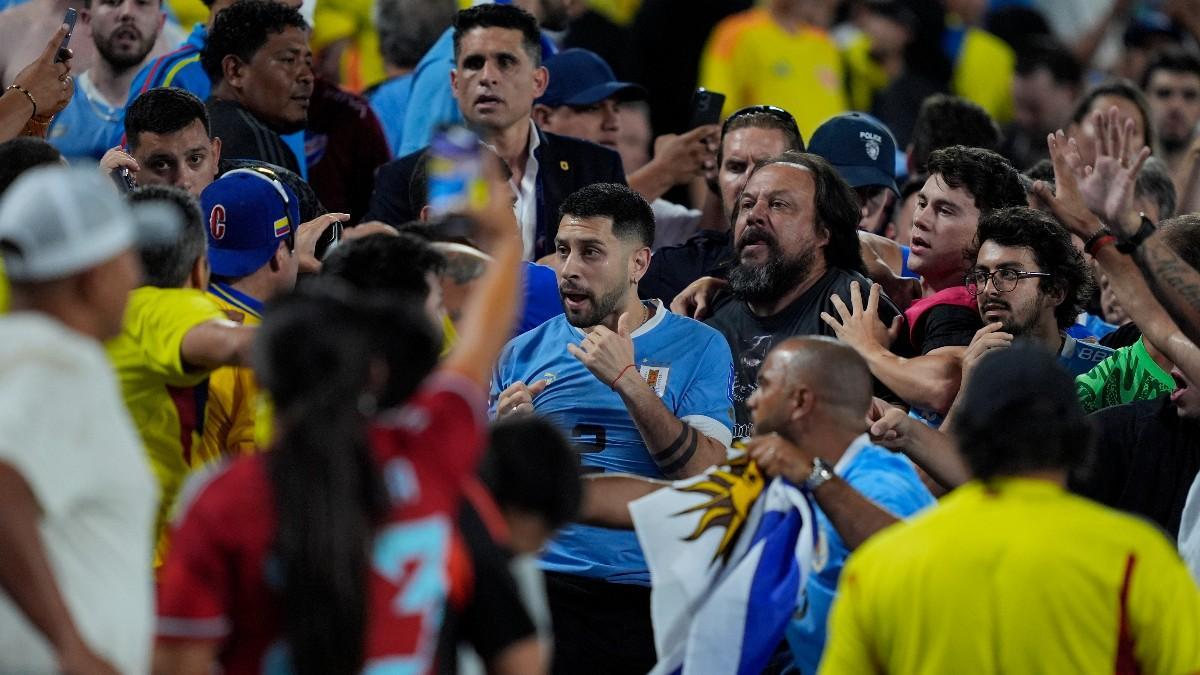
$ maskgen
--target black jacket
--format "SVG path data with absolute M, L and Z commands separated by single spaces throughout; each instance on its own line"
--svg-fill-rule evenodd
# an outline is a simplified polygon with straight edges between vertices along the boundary
M 541 257 L 551 252 L 558 225 L 558 209 L 567 196 L 581 188 L 594 183 L 612 182 L 627 184 L 619 155 L 613 151 L 593 143 L 536 129 L 541 141 L 534 153 L 538 161 L 537 186 L 538 215 L 535 257 Z M 414 182 L 413 178 L 427 148 L 385 163 L 377 170 L 375 187 L 364 221 L 377 220 L 396 226 L 416 219 L 426 202 L 424 193 L 427 182 L 423 179 Z

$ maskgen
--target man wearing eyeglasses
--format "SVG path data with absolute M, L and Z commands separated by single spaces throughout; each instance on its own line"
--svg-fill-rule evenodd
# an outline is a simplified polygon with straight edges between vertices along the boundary
M 1057 362 L 1073 376 L 1083 374 L 1115 352 L 1097 343 L 1078 340 L 1064 332 L 1071 326 L 1092 289 L 1092 277 L 1086 262 L 1071 240 L 1068 231 L 1049 215 L 1025 207 L 1014 207 L 993 211 L 981 219 L 974 243 L 974 264 L 964 277 L 965 290 L 973 297 L 984 325 L 975 335 L 962 356 L 962 382 L 967 384 L 975 367 L 987 353 L 1011 347 L 1017 339 L 1036 344 L 1057 355 Z M 943 422 L 949 429 L 958 406 L 957 399 Z

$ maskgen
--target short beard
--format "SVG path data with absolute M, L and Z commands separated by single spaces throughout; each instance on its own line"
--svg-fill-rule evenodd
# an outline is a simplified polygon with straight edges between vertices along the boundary
M 759 265 L 739 264 L 730 271 L 728 277 L 731 291 L 738 297 L 748 302 L 768 302 L 775 301 L 794 289 L 808 276 L 814 266 L 816 251 L 808 250 L 793 258 L 786 258 L 772 246 L 769 259 L 764 263 Z
M 140 65 L 153 48 L 155 39 L 146 40 L 137 53 L 119 53 L 113 46 L 113 39 L 111 35 L 109 38 L 103 40 L 97 39 L 95 43 L 98 52 L 102 59 L 108 63 L 116 73 L 122 73 Z
M 627 292 L 627 288 L 616 287 L 597 299 L 594 295 L 590 295 L 593 309 L 591 313 L 577 319 L 573 319 L 571 313 L 567 310 L 565 300 L 563 304 L 564 312 L 570 325 L 580 328 L 588 328 L 599 325 L 610 315 L 614 312 Z M 560 301 L 564 300 L 560 292 Z

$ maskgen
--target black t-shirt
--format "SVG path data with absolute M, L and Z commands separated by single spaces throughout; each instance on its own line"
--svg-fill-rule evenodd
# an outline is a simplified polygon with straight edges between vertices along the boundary
M 231 159 L 251 159 L 281 166 L 297 174 L 301 173 L 297 157 L 277 133 L 236 102 L 210 97 L 205 104 L 210 117 L 211 135 L 222 140 L 222 156 Z
M 970 344 L 977 331 L 984 326 L 977 310 L 955 305 L 944 304 L 931 307 L 920 322 L 924 325 L 918 328 L 916 341 L 920 354 L 924 355 L 935 349 L 950 346 L 966 346 Z
M 1089 465 L 1072 475 L 1070 484 L 1073 491 L 1106 505 L 1144 516 L 1164 528 L 1173 540 L 1178 536 L 1181 516 L 1189 490 L 1200 469 L 1200 422 L 1180 418 L 1168 395 L 1156 399 L 1105 408 L 1090 415 L 1096 426 L 1097 436 L 1096 451 Z
M 720 306 L 707 323 L 724 335 L 732 351 L 735 371 L 734 397 L 735 417 L 734 437 L 751 436 L 753 426 L 746 402 L 756 388 L 757 370 L 774 344 L 791 337 L 811 335 L 833 336 L 834 332 L 819 316 L 823 312 L 838 316 L 830 298 L 836 293 L 850 306 L 850 283 L 858 280 L 865 305 L 871 282 L 860 274 L 836 268 L 829 270 L 807 291 L 782 311 L 770 317 L 756 317 L 744 301 L 733 299 Z M 900 313 L 890 299 L 883 298 L 880 303 L 879 316 L 886 326 Z
M 667 305 L 692 282 L 706 276 L 725 278 L 735 259 L 731 233 L 702 230 L 681 245 L 661 248 L 653 255 L 647 272 L 638 283 L 639 296 L 643 299 L 660 299 Z
M 1127 322 L 1099 340 L 1099 343 L 1104 346 L 1116 349 L 1134 344 L 1141 338 L 1141 330 L 1132 322 Z
M 459 517 L 459 529 L 468 550 L 473 570 L 473 592 L 465 607 L 458 613 L 448 604 L 438 642 L 438 671 L 440 675 L 454 675 L 457 671 L 457 646 L 461 641 L 470 644 L 485 663 L 513 644 L 536 634 L 536 629 L 523 603 L 518 586 L 509 568 L 510 557 L 507 551 L 495 542 L 470 500 L 463 500 Z

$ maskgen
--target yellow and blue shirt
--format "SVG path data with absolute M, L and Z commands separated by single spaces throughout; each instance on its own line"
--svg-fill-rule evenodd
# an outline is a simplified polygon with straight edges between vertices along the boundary
M 196 458 L 198 464 L 214 463 L 225 457 L 253 454 L 259 450 L 256 431 L 259 427 L 258 420 L 263 403 L 257 381 L 251 367 L 227 366 L 213 370 L 208 380 L 207 414 L 203 430 L 203 442 Z M 262 302 L 224 283 L 212 282 L 207 293 L 227 317 L 247 326 L 259 326 L 262 318 Z
M 207 399 L 209 371 L 190 368 L 182 359 L 182 343 L 189 331 L 206 322 L 226 318 L 219 306 L 203 292 L 195 289 L 169 289 L 146 286 L 130 292 L 121 333 L 105 346 L 120 383 L 123 398 L 145 446 L 151 468 L 159 483 L 161 498 L 155 534 L 162 535 L 175 499 L 199 452 Z M 163 551 L 163 538 L 159 536 L 159 557 Z

